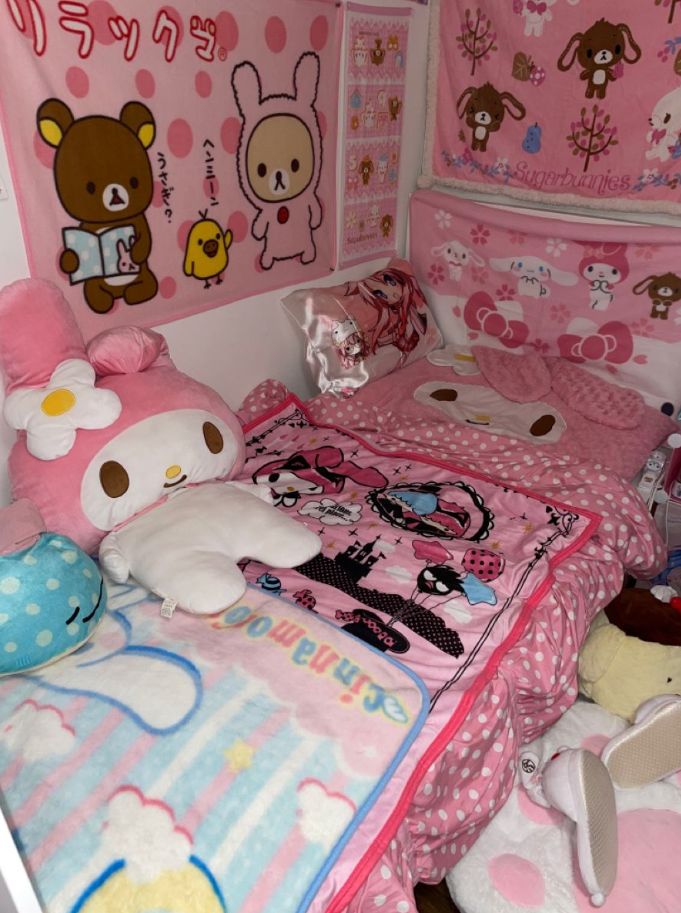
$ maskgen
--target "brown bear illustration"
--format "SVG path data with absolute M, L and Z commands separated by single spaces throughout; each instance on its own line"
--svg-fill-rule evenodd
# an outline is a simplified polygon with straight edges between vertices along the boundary
M 375 46 L 374 48 L 370 50 L 370 54 L 371 60 L 374 65 L 382 65 L 384 61 L 386 53 L 386 49 L 382 47 L 382 38 L 374 38 Z
M 643 280 L 633 287 L 633 293 L 639 295 L 647 292 L 651 302 L 650 318 L 668 320 L 670 306 L 681 299 L 681 278 L 672 272 L 659 275 L 652 275 Z
M 359 164 L 358 169 L 364 185 L 368 185 L 375 168 L 373 161 L 369 156 L 365 156 Z
M 97 115 L 75 118 L 67 105 L 59 99 L 51 98 L 40 104 L 37 113 L 38 132 L 44 141 L 56 149 L 53 171 L 57 194 L 66 212 L 79 223 L 77 228 L 63 228 L 64 246 L 60 258 L 60 266 L 73 283 L 84 281 L 84 299 L 95 313 L 107 313 L 119 297 L 131 306 L 147 301 L 156 296 L 158 283 L 147 262 L 151 251 L 152 240 L 145 214 L 153 196 L 153 177 L 147 150 L 155 139 L 155 121 L 145 104 L 130 101 L 122 107 L 119 119 Z
M 584 33 L 574 33 L 557 61 L 558 69 L 564 72 L 569 70 L 577 59 L 582 68 L 580 79 L 586 81 L 586 98 L 592 98 L 595 94 L 598 99 L 605 99 L 608 82 L 614 80 L 613 68 L 622 60 L 627 63 L 635 63 L 641 56 L 641 50 L 635 41 L 628 26 L 622 23 L 615 25 L 602 18 L 596 22 Z M 631 56 L 627 56 L 627 39 L 631 48 Z
M 398 96 L 392 96 L 388 101 L 388 108 L 390 116 L 390 120 L 396 121 L 400 111 L 402 107 L 402 102 Z
M 507 92 L 500 93 L 488 82 L 480 87 L 468 87 L 458 99 L 456 107 L 459 118 L 465 117 L 465 121 L 468 127 L 472 128 L 472 151 L 486 152 L 489 133 L 498 131 L 503 121 L 506 111 L 514 120 L 520 120 L 526 115 L 526 109 L 513 95 Z
M 393 218 L 391 214 L 387 214 L 382 217 L 381 222 L 381 230 L 383 237 L 388 238 L 392 230 L 393 224 Z

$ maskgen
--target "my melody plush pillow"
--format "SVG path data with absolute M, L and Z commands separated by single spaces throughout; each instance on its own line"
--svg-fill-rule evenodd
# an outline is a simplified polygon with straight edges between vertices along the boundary
M 306 357 L 314 380 L 322 392 L 330 391 L 340 395 L 350 395 L 369 381 L 383 376 L 424 356 L 442 343 L 442 338 L 409 263 L 405 260 L 393 259 L 386 267 L 361 280 L 327 288 L 320 287 L 295 290 L 282 301 L 284 307 L 304 333 L 307 341 Z

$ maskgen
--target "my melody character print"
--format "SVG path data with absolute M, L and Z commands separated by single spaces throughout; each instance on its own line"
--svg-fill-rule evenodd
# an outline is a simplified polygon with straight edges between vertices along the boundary
M 316 258 L 314 232 L 322 223 L 322 208 L 316 193 L 320 178 L 322 162 L 322 138 L 315 108 L 320 72 L 320 61 L 317 54 L 308 52 L 301 55 L 296 64 L 293 76 L 293 94 L 280 93 L 264 96 L 258 71 L 250 61 L 241 62 L 232 72 L 232 89 L 242 120 L 237 159 L 237 171 L 242 192 L 257 211 L 251 226 L 252 236 L 263 244 L 260 260 L 263 269 L 270 270 L 276 262 L 300 257 L 302 264 L 312 263 Z

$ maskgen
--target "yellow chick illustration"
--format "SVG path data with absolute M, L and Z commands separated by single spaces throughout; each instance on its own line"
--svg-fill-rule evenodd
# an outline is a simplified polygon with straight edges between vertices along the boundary
M 215 279 L 215 285 L 222 283 L 222 274 L 227 267 L 229 262 L 228 250 L 232 242 L 232 232 L 228 229 L 224 232 L 215 220 L 207 218 L 207 211 L 199 213 L 201 219 L 192 225 L 187 240 L 183 270 L 185 274 L 204 281 L 204 288 L 210 288 L 210 279 Z

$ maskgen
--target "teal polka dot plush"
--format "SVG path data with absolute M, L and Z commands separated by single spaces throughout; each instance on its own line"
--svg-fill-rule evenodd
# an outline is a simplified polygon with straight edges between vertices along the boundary
M 106 592 L 100 572 L 95 562 L 71 540 L 63 536 L 47 533 L 39 536 L 29 548 L 0 556 L 0 675 L 23 672 L 45 665 L 75 650 L 90 637 L 106 609 Z

